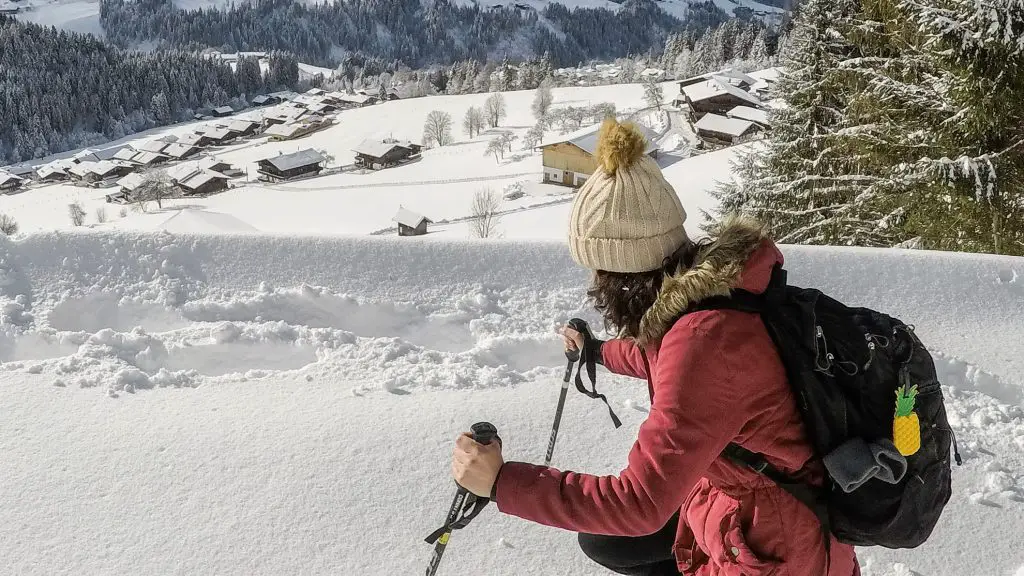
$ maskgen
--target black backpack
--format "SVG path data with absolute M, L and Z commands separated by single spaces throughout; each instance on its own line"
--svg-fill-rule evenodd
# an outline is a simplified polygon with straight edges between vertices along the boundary
M 734 289 L 729 297 L 712 297 L 692 305 L 684 314 L 702 310 L 731 309 L 759 314 L 779 352 L 816 456 L 824 460 L 848 443 L 893 446 L 898 390 L 917 391 L 912 408 L 919 422 L 920 449 L 905 458 L 906 471 L 896 483 L 874 477 L 846 492 L 828 468 L 824 486 L 813 487 L 789 477 L 767 463 L 762 456 L 731 443 L 723 455 L 772 479 L 815 512 L 825 532 L 833 534 L 838 541 L 853 545 L 913 549 L 928 539 L 951 495 L 951 442 L 958 466 L 961 461 L 947 417 L 932 357 L 910 327 L 894 317 L 866 308 L 850 308 L 816 290 L 788 286 L 784 269 L 776 265 L 768 290 L 760 295 Z M 914 416 L 906 415 L 899 426 L 902 431 L 913 426 Z M 901 407 L 906 414 L 911 406 L 904 397 Z

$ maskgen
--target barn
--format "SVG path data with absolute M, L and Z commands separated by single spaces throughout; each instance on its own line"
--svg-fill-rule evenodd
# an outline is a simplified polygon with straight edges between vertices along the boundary
M 401 206 L 392 220 L 398 224 L 398 236 L 415 236 L 427 234 L 427 226 L 434 221 L 420 214 L 411 211 L 402 207 Z
M 355 164 L 359 167 L 376 170 L 406 163 L 419 158 L 422 146 L 406 141 L 401 141 L 388 139 L 384 140 L 369 139 L 364 141 L 354 149 L 356 153 Z
M 183 194 L 187 196 L 191 196 L 208 195 L 228 189 L 228 182 L 229 178 L 225 175 L 211 170 L 200 170 L 187 178 L 177 182 L 177 186 L 181 189 Z
M 323 169 L 323 165 L 327 160 L 318 152 L 311 149 L 307 149 L 291 154 L 284 154 L 258 161 L 258 170 L 261 180 L 272 182 L 283 181 L 298 178 L 318 175 Z
M 592 126 L 568 135 L 562 139 L 541 145 L 544 173 L 543 182 L 575 187 L 580 187 L 597 168 L 596 150 L 599 126 Z M 647 138 L 646 155 L 657 158 L 658 148 L 653 141 L 653 134 L 643 126 L 638 126 Z

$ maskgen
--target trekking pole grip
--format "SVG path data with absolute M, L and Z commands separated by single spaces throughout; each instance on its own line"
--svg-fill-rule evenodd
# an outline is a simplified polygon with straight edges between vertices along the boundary
M 578 318 L 573 318 L 568 322 L 567 326 L 572 329 L 580 333 L 583 337 L 583 346 L 585 347 L 588 339 L 590 336 L 589 326 L 585 320 Z M 570 362 L 575 362 L 579 360 L 581 353 L 581 349 L 573 350 L 566 350 L 565 355 Z
M 493 439 L 497 437 L 497 430 L 495 426 L 488 422 L 479 422 L 471 426 L 472 437 L 478 444 L 489 445 Z

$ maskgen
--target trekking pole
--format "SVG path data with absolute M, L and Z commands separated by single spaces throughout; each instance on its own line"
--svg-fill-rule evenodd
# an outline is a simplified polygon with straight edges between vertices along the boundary
M 435 576 L 451 534 L 454 529 L 462 528 L 482 510 L 481 501 L 486 505 L 487 499 L 478 500 L 476 496 L 471 494 L 464 487 L 457 485 L 457 490 L 443 527 L 426 538 L 427 543 L 436 543 L 431 559 L 426 571 L 426 576 Z M 487 445 L 497 436 L 497 430 L 493 425 L 487 422 L 475 423 L 471 428 L 472 436 L 477 443 Z M 467 510 L 472 504 L 477 504 L 474 512 L 460 519 L 460 515 L 463 511 L 464 503 Z
M 552 458 L 557 436 L 571 378 L 573 365 L 580 359 L 580 349 L 575 350 L 566 350 L 565 355 L 568 361 L 562 384 L 558 402 L 544 462 L 544 466 L 549 466 Z M 586 337 L 587 331 L 587 327 L 586 322 L 578 318 L 573 318 L 568 324 L 569 327 L 579 332 Z

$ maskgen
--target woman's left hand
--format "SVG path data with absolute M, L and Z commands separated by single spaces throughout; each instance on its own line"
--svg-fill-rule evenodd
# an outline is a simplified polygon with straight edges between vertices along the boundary
M 457 439 L 452 462 L 452 471 L 455 481 L 465 489 L 479 497 L 489 498 L 500 469 L 504 463 L 501 451 L 501 444 L 497 439 L 486 445 L 480 444 L 473 440 L 471 433 L 465 433 Z

